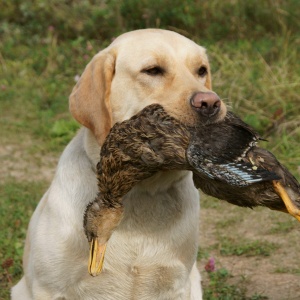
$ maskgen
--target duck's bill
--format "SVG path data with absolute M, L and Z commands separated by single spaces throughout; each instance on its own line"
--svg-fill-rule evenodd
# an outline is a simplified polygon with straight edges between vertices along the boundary
M 290 197 L 285 189 L 280 183 L 279 181 L 273 181 L 273 185 L 276 192 L 281 198 L 285 204 L 287 210 L 289 214 L 290 214 L 294 217 L 299 221 L 300 221 L 300 211 L 295 205 L 292 201 Z
M 88 265 L 88 271 L 90 275 L 95 276 L 99 275 L 101 273 L 103 266 L 104 259 L 106 248 L 107 243 L 103 244 L 99 243 L 97 238 L 93 238 L 90 244 L 89 260 Z

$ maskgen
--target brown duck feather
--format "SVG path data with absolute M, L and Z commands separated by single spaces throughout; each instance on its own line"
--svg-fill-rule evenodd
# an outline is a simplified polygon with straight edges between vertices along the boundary
M 98 247 L 94 240 L 101 246 L 105 245 L 113 231 L 120 222 L 123 214 L 122 197 L 138 182 L 150 177 L 159 171 L 176 169 L 193 171 L 193 178 L 196 187 L 201 189 L 204 193 L 240 206 L 253 207 L 259 205 L 282 211 L 287 211 L 286 206 L 279 195 L 272 182 L 278 181 L 285 189 L 298 213 L 300 206 L 300 185 L 288 170 L 267 150 L 257 147 L 256 144 L 261 138 L 252 128 L 230 112 L 222 122 L 190 129 L 166 113 L 162 106 L 154 104 L 147 107 L 129 120 L 114 125 L 101 149 L 100 161 L 97 166 L 97 173 L 99 192 L 97 198 L 87 206 L 84 217 L 84 227 L 86 235 L 91 245 L 91 253 Z M 88 269 L 93 276 L 101 272 L 104 252 L 100 258 L 95 258 L 95 254 L 91 254 L 93 260 L 101 260 L 100 264 Z

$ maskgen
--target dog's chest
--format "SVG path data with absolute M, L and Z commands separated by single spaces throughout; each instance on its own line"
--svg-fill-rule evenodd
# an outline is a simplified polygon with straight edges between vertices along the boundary
M 108 242 L 102 274 L 95 277 L 86 276 L 80 283 L 78 293 L 90 294 L 91 299 L 139 299 L 189 299 L 189 275 L 196 256 L 198 240 L 198 228 L 199 200 L 198 193 L 191 184 L 190 180 L 181 180 L 175 188 L 171 188 L 164 192 L 153 195 L 149 193 L 143 193 L 138 188 L 129 193 L 124 200 L 125 210 L 125 217 Z
M 130 299 L 134 300 L 153 299 L 161 300 L 170 299 L 189 299 L 190 287 L 189 275 L 195 258 L 196 241 L 191 239 L 184 246 L 179 242 L 177 248 L 168 241 L 164 243 L 160 241 L 152 236 L 146 238 L 138 235 L 126 236 L 122 231 L 114 233 L 108 245 L 103 270 L 101 274 L 96 277 L 86 276 L 85 280 L 81 280 L 75 295 L 71 299 L 113 299 L 126 300 Z M 84 298 L 83 294 L 89 294 L 90 298 Z

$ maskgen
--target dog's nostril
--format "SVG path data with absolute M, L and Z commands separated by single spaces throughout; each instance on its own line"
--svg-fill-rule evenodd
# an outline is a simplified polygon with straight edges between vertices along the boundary
M 207 108 L 208 107 L 208 103 L 203 101 L 204 102 L 201 102 L 200 108 Z
M 219 100 L 217 100 L 213 105 L 214 108 L 220 108 L 221 104 L 221 101 Z
M 218 100 L 216 101 L 212 104 L 209 103 L 205 101 L 202 101 L 200 104 L 200 109 L 203 108 L 207 108 L 211 106 L 213 107 L 211 108 L 219 108 L 221 104 L 221 102 L 222 101 Z

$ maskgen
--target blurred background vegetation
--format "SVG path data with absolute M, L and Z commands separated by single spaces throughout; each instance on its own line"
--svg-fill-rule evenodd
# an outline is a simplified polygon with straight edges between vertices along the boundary
M 207 48 L 210 56 L 214 81 L 214 90 L 236 111 L 268 138 L 275 133 L 281 142 L 272 144 L 271 148 L 278 149 L 287 163 L 296 167 L 299 160 L 299 153 L 295 141 L 300 139 L 300 91 L 299 82 L 300 66 L 299 62 L 300 34 L 299 18 L 300 12 L 298 0 L 253 0 L 249 1 L 235 0 L 220 1 L 216 0 L 184 0 L 168 0 L 158 1 L 142 0 L 112 1 L 72 0 L 32 1 L 5 0 L 0 2 L 0 61 L 1 65 L 0 90 L 1 112 L 5 112 L 1 119 L 0 124 L 3 129 L 15 131 L 19 127 L 31 131 L 33 123 L 38 136 L 46 139 L 55 138 L 52 149 L 57 149 L 57 142 L 65 144 L 77 127 L 69 118 L 67 98 L 74 83 L 74 77 L 80 74 L 86 64 L 94 54 L 109 44 L 113 38 L 124 32 L 140 28 L 157 27 L 176 31 L 194 40 Z
M 300 151 L 300 67 L 299 60 L 300 38 L 300 6 L 298 0 L 223 0 L 163 0 L 159 1 L 147 0 L 49 0 L 1 0 L 0 8 L 0 147 L 9 144 L 18 144 L 27 148 L 33 156 L 37 153 L 44 155 L 58 155 L 79 127 L 68 113 L 68 97 L 75 81 L 93 55 L 106 46 L 117 36 L 124 32 L 141 28 L 162 28 L 172 30 L 182 34 L 207 48 L 212 67 L 213 79 L 213 88 L 231 108 L 257 129 L 270 142 L 265 146 L 279 157 L 299 179 Z M 12 272 L 13 282 L 22 274 L 20 265 L 23 243 L 28 219 L 42 192 L 48 182 L 31 185 L 27 183 L 16 183 L 16 178 L 7 178 L 1 185 L 0 199 L 2 208 L 1 228 L 11 227 L 14 218 L 7 218 L 16 212 L 11 201 L 20 201 L 20 216 L 22 229 L 1 232 L 0 241 L 1 248 L 0 263 L 4 258 L 12 257 L 15 263 Z M 30 192 L 33 196 L 31 206 L 22 208 Z M 17 241 L 12 250 L 9 238 Z M 4 274 L 1 280 L 12 284 Z

